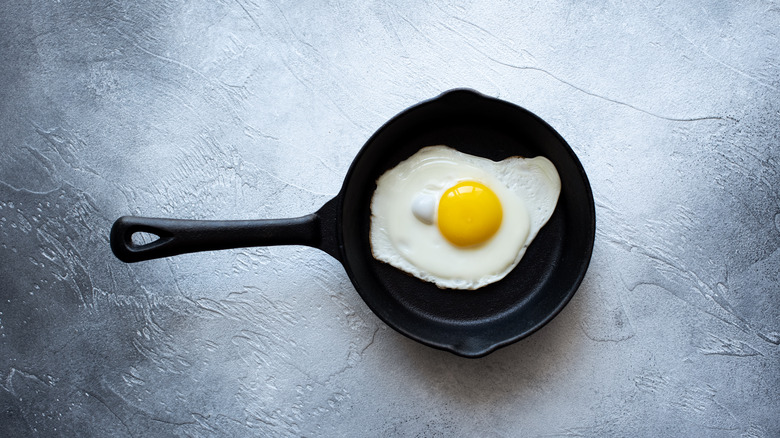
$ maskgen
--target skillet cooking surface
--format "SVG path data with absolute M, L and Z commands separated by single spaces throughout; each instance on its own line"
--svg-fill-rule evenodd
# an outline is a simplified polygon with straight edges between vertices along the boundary
M 339 229 L 344 265 L 358 292 L 373 311 L 390 326 L 409 337 L 428 345 L 469 357 L 478 357 L 529 335 L 554 317 L 571 298 L 582 280 L 590 260 L 595 232 L 595 212 L 591 189 L 581 164 L 564 140 L 545 122 L 520 107 L 467 90 L 455 90 L 402 112 L 371 137 L 353 163 L 342 190 Z M 516 155 L 527 157 L 544 156 L 554 163 L 561 177 L 562 190 L 554 213 L 529 247 L 519 265 L 502 280 L 473 291 L 440 289 L 373 258 L 369 243 L 370 203 L 379 176 L 423 147 L 442 144 L 469 154 L 499 160 Z

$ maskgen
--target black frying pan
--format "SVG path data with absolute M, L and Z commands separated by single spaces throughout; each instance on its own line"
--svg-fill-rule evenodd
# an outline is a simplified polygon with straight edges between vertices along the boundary
M 585 172 L 571 148 L 550 126 L 533 114 L 515 105 L 468 90 L 453 90 L 404 111 L 389 121 L 370 138 L 352 163 L 340 192 L 314 214 L 292 219 L 237 221 L 201 221 L 124 217 L 117 220 L 111 231 L 111 249 L 121 261 L 134 262 L 191 252 L 255 246 L 286 245 L 306 245 L 321 249 L 341 262 L 358 292 L 373 312 L 392 328 L 421 343 L 466 357 L 480 357 L 529 335 L 551 320 L 569 301 L 582 281 L 590 260 L 595 234 L 595 213 L 593 197 Z M 369 245 L 370 203 L 379 176 L 423 147 L 440 144 L 497 161 L 515 155 L 530 157 L 542 155 L 554 162 L 561 178 L 562 190 L 555 212 L 528 249 L 519 265 L 502 280 L 474 291 L 440 289 L 373 258 Z M 134 232 L 148 232 L 161 237 L 156 241 L 141 245 L 133 244 L 131 237 Z

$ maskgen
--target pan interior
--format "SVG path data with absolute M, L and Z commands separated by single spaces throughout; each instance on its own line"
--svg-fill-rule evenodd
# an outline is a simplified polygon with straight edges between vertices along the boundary
M 581 165 L 563 139 L 543 121 L 529 112 L 512 104 L 464 90 L 458 90 L 423 103 L 400 114 L 387 123 L 368 141 L 355 160 L 344 184 L 340 218 L 345 266 L 359 293 L 372 310 L 390 326 L 415 340 L 465 356 L 479 356 L 528 335 L 556 315 L 569 300 L 579 285 L 589 262 L 595 230 L 595 218 L 591 191 Z M 555 164 L 562 181 L 562 190 L 555 212 L 532 243 L 518 266 L 502 280 L 473 291 L 441 289 L 372 258 L 369 241 L 370 203 L 379 176 L 423 147 L 443 144 L 466 153 L 498 161 L 513 155 L 528 157 L 543 155 Z

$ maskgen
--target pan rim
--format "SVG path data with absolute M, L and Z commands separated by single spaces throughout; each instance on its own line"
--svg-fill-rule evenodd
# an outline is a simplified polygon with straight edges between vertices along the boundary
M 354 158 L 349 168 L 339 193 L 336 209 L 337 237 L 340 258 L 348 275 L 356 290 L 371 311 L 390 327 L 407 337 L 430 347 L 450 352 L 461 357 L 474 358 L 483 357 L 496 350 L 519 341 L 538 331 L 563 311 L 581 285 L 589 267 L 595 242 L 596 220 L 595 203 L 591 186 L 583 165 L 572 148 L 554 128 L 534 113 L 516 104 L 495 97 L 487 96 L 469 88 L 457 88 L 443 92 L 435 97 L 422 101 L 403 110 L 391 118 L 372 134 Z M 589 214 L 586 241 L 576 274 L 557 304 L 533 325 L 513 335 L 497 340 L 487 342 L 469 337 L 463 338 L 459 343 L 445 343 L 423 337 L 411 330 L 403 324 L 398 324 L 388 318 L 383 309 L 376 307 L 376 303 L 366 297 L 354 268 L 350 262 L 345 243 L 344 220 L 344 201 L 357 168 L 373 142 L 382 135 L 388 126 L 401 116 L 422 106 L 444 99 L 461 97 L 483 99 L 505 106 L 509 109 L 522 111 L 533 119 L 562 146 L 567 158 L 575 166 L 576 176 L 586 194 L 586 209 Z M 435 325 L 445 323 L 418 313 L 419 318 L 426 318 L 428 322 Z M 496 315 L 496 319 L 506 318 L 514 312 L 508 311 Z M 473 325 L 483 324 L 485 320 L 474 320 Z M 405 308 L 413 313 L 415 309 Z

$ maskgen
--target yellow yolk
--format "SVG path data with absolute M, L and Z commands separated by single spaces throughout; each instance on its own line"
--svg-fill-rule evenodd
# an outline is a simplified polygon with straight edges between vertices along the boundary
M 487 241 L 497 232 L 501 224 L 503 213 L 501 204 L 497 195 L 485 185 L 474 181 L 463 181 L 445 191 L 440 200 L 438 210 L 438 227 L 444 237 L 454 245 L 462 247 L 477 245 Z

